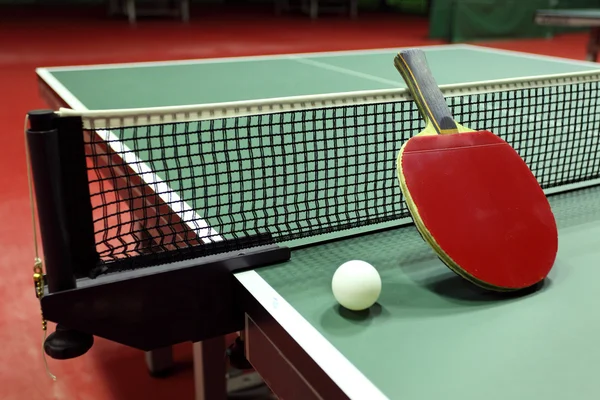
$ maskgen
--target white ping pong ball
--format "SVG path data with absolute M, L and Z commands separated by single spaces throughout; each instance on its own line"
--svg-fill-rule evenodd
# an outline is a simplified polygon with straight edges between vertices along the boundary
M 351 260 L 340 265 L 335 272 L 332 279 L 332 289 L 334 296 L 340 305 L 350 310 L 357 311 L 366 309 L 372 306 L 377 300 L 381 292 L 381 279 L 377 270 L 370 264 L 361 260 Z

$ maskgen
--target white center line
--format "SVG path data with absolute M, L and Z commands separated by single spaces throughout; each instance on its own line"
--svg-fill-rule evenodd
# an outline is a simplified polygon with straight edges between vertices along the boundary
M 291 56 L 289 58 L 295 61 L 309 65 L 342 73 L 348 75 L 359 77 L 388 85 L 390 85 L 394 88 L 399 88 L 404 87 L 401 81 L 397 81 L 391 80 L 349 69 L 309 59 Z

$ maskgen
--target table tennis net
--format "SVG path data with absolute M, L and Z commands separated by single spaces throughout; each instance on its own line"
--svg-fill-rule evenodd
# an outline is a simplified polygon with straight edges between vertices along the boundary
M 141 255 L 156 254 L 170 257 L 191 248 L 206 250 L 201 255 L 255 246 L 269 241 L 294 245 L 329 235 L 350 234 L 357 229 L 399 225 L 411 220 L 398 183 L 396 168 L 397 155 L 403 143 L 425 127 L 416 107 L 408 97 L 398 99 L 315 107 L 308 101 L 304 109 L 263 112 L 218 118 L 131 125 L 132 118 L 86 118 L 84 126 L 97 249 L 108 270 L 128 267 L 127 259 Z M 548 193 L 590 183 L 600 178 L 600 104 L 599 81 L 589 80 L 500 90 L 474 90 L 447 97 L 448 104 L 456 119 L 470 128 L 491 130 L 510 143 L 528 164 L 541 185 Z

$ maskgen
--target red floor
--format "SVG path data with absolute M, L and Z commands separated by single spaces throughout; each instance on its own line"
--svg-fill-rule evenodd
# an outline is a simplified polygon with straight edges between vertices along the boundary
M 46 106 L 38 96 L 34 69 L 39 66 L 193 58 L 240 55 L 407 46 L 440 43 L 427 39 L 427 22 L 423 18 L 395 15 L 362 15 L 355 22 L 334 15 L 312 22 L 304 16 L 272 17 L 270 10 L 237 12 L 232 16 L 213 10 L 206 11 L 197 7 L 192 10 L 192 21 L 188 26 L 172 20 L 141 20 L 137 27 L 131 27 L 123 20 L 107 20 L 101 10 L 46 9 L 41 11 L 0 9 L 0 88 L 2 92 L 0 118 L 4 123 L 0 134 L 4 146 L 0 163 L 0 296 L 0 400 L 73 399 L 193 399 L 191 344 L 176 347 L 176 358 L 181 368 L 166 380 L 147 376 L 142 352 L 100 339 L 86 356 L 70 361 L 47 360 L 51 370 L 59 378 L 54 383 L 45 373 L 41 349 L 42 332 L 37 301 L 34 296 L 32 280 L 33 242 L 26 176 L 23 130 L 24 116 L 28 110 Z M 570 34 L 547 40 L 498 41 L 481 45 L 582 59 L 585 51 L 586 34 Z

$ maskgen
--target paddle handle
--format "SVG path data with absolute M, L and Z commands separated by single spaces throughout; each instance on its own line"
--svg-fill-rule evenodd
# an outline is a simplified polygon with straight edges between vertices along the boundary
M 443 95 L 436 82 L 428 66 L 424 52 L 419 49 L 407 49 L 399 52 L 394 59 L 394 64 L 406 83 L 426 123 L 431 124 L 438 134 L 457 133 L 458 129 Z

